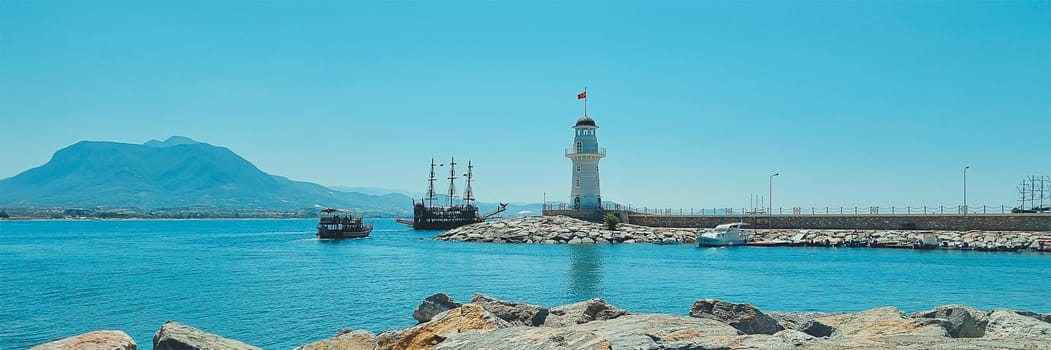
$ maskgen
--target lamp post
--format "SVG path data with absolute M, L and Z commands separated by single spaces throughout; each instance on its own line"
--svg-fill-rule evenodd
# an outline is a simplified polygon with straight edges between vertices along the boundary
M 963 168 L 963 213 L 966 217 L 967 213 L 967 170 L 969 169 L 969 165 Z
M 779 173 L 775 173 L 769 176 L 769 196 L 768 198 L 769 202 L 768 209 L 769 221 L 769 225 L 772 229 L 772 178 L 775 176 L 779 176 Z

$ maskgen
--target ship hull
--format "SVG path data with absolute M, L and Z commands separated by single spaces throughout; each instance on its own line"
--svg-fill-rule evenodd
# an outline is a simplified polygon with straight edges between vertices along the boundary
M 426 207 L 419 203 L 414 206 L 414 216 L 412 225 L 415 230 L 447 230 L 466 225 L 481 222 L 477 207 L 469 205 L 463 205 L 448 207 L 435 206 L 431 207 Z
M 445 221 L 437 222 L 420 220 L 413 223 L 413 229 L 418 230 L 447 230 L 479 222 L 476 220 L 465 220 Z
M 319 229 L 316 236 L 320 239 L 346 239 L 365 238 L 369 236 L 372 230 L 372 226 L 367 226 L 360 230 L 335 230 Z

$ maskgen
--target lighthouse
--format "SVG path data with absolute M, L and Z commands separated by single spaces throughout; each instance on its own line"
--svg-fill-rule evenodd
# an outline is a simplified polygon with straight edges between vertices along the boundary
M 606 150 L 599 147 L 596 132 L 598 127 L 594 120 L 587 115 L 586 111 L 584 116 L 578 119 L 573 127 L 575 134 L 572 146 L 566 150 L 565 156 L 572 161 L 572 176 L 571 191 L 569 202 L 573 209 L 601 209 L 601 199 L 599 175 L 599 161 L 606 156 Z

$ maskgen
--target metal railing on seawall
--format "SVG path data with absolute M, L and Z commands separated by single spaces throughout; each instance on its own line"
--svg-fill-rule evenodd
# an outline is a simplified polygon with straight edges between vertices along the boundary
M 839 216 L 850 215 L 970 215 L 995 214 L 1018 214 L 1014 207 L 1003 205 L 961 206 L 914 206 L 822 207 L 804 207 L 774 208 L 769 211 L 765 208 L 661 208 L 620 204 L 616 203 L 606 203 L 602 209 L 609 211 L 625 211 L 637 214 L 645 214 L 667 216 L 782 216 L 817 215 L 835 215 Z M 574 206 L 564 203 L 544 204 L 544 210 L 575 210 Z M 1045 212 L 1036 214 L 1051 215 Z

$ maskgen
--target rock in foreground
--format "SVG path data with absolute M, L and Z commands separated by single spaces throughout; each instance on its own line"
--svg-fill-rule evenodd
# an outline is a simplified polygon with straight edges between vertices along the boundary
M 42 344 L 29 349 L 31 350 L 135 350 L 138 346 L 129 335 L 122 331 L 105 330 L 103 331 L 95 331 Z
M 551 308 L 475 294 L 471 302 L 431 315 L 429 320 L 408 328 L 388 330 L 376 335 L 368 331 L 344 329 L 331 338 L 300 346 L 296 350 L 380 350 L 557 349 L 580 350 L 645 349 L 817 349 L 928 349 L 945 350 L 968 349 L 1051 349 L 1051 325 L 1048 314 L 1002 309 L 987 312 L 961 305 L 948 305 L 907 315 L 894 307 L 882 307 L 855 313 L 764 313 L 748 304 L 737 304 L 711 299 L 699 299 L 682 315 L 631 313 L 597 298 Z M 243 350 L 259 348 L 170 321 L 154 335 L 154 350 Z M 120 331 L 99 331 L 40 345 L 31 350 L 124 350 L 136 348 L 134 341 Z M 456 304 L 447 295 L 441 294 L 437 299 L 444 305 Z
M 746 334 L 774 334 L 784 329 L 776 320 L 760 311 L 756 308 L 749 304 L 738 304 L 730 303 L 714 299 L 703 299 L 695 302 L 691 307 L 689 315 L 692 317 L 713 319 L 730 325 Z
M 443 293 L 438 293 L 424 299 L 413 313 L 413 317 L 419 322 L 422 323 L 430 321 L 434 316 L 442 312 L 462 306 L 462 304 L 454 301 L 447 295 Z
M 153 339 L 153 346 L 154 350 L 261 350 L 261 348 L 249 345 L 239 341 L 225 338 L 220 336 L 202 331 L 196 328 L 185 325 L 172 321 L 167 321 L 155 335 Z
M 503 300 L 476 293 L 470 303 L 440 313 L 427 322 L 405 329 L 387 331 L 380 334 L 376 343 L 366 343 L 364 349 L 435 349 L 456 350 L 479 349 L 568 349 L 591 350 L 630 349 L 961 349 L 1051 349 L 1051 325 L 1043 321 L 1043 314 L 998 310 L 988 314 L 966 306 L 949 305 L 907 316 L 895 307 L 877 308 L 856 313 L 775 313 L 773 317 L 748 304 L 737 304 L 711 299 L 699 299 L 689 310 L 689 315 L 644 314 L 632 313 L 597 299 L 548 308 L 542 306 Z M 354 347 L 318 347 L 310 349 L 359 349 Z M 985 331 L 979 338 L 964 338 L 960 336 L 974 336 Z
M 368 331 L 362 330 L 343 330 L 331 339 L 323 340 L 298 347 L 294 350 L 373 350 L 377 345 L 378 340 L 376 335 Z

